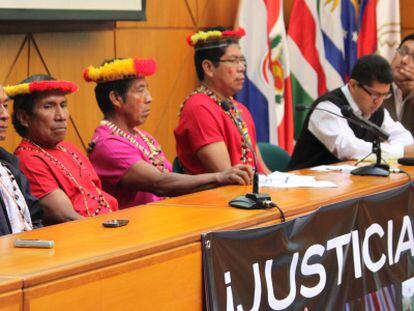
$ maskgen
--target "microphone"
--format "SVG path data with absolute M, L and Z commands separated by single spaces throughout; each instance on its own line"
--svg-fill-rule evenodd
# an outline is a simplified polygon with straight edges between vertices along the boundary
M 248 148 L 253 156 L 254 173 L 253 174 L 253 187 L 252 192 L 242 196 L 239 196 L 229 201 L 229 205 L 235 207 L 245 209 L 258 209 L 275 207 L 278 208 L 281 213 L 281 217 L 283 222 L 285 221 L 285 216 L 283 212 L 271 199 L 270 195 L 263 193 L 259 193 L 259 188 L 258 165 L 256 152 L 250 142 L 245 140 Z M 233 107 L 233 104 L 229 101 L 223 100 L 219 103 L 224 111 L 229 112 L 229 115 L 234 123 L 235 123 L 237 126 L 238 122 L 230 111 Z M 240 130 L 240 135 L 244 135 L 241 131 L 238 126 L 236 127 Z
M 307 110 L 312 110 L 315 108 L 311 106 L 307 106 L 306 104 L 298 104 L 296 105 L 295 106 L 295 110 L 301 112 Z
M 381 176 L 385 177 L 389 175 L 390 170 L 388 164 L 381 164 L 381 147 L 379 139 L 381 138 L 387 141 L 390 135 L 385 131 L 375 124 L 370 121 L 356 115 L 355 114 L 350 106 L 346 105 L 341 107 L 341 111 L 342 115 L 336 113 L 326 109 L 301 104 L 296 106 L 296 110 L 300 111 L 309 110 L 318 110 L 327 112 L 341 118 L 343 118 L 352 123 L 360 127 L 365 129 L 369 132 L 375 136 L 373 142 L 372 153 L 376 155 L 376 163 L 372 165 L 365 166 L 354 169 L 350 174 L 358 175 L 377 176 Z M 356 165 L 365 159 L 368 155 L 357 162 Z
M 341 107 L 341 111 L 342 115 L 336 113 L 326 109 L 310 106 L 303 104 L 298 104 L 295 109 L 298 111 L 313 110 L 317 110 L 327 112 L 338 117 L 345 119 L 358 126 L 365 129 L 377 137 L 379 137 L 387 141 L 390 135 L 385 131 L 375 124 L 370 121 L 356 115 L 355 114 L 350 106 L 345 106 Z
M 354 112 L 350 106 L 343 106 L 341 109 L 341 113 L 346 117 L 357 121 L 361 123 L 366 125 L 365 129 L 366 129 L 376 136 L 380 137 L 381 138 L 386 141 L 389 137 L 390 135 L 385 131 L 375 124 L 368 120 L 367 120 L 360 116 L 357 116 Z
M 254 172 L 253 175 L 253 189 L 252 193 L 259 193 L 259 185 L 258 170 L 257 157 L 256 152 L 251 144 L 251 143 L 246 140 L 246 143 L 249 150 L 252 153 L 253 157 Z M 230 101 L 226 100 L 222 100 L 220 104 L 221 104 L 222 109 L 227 112 L 231 112 L 229 111 L 233 108 L 233 104 Z M 236 125 L 238 121 L 234 118 L 233 114 L 229 113 L 230 116 L 232 120 Z M 239 130 L 241 135 L 243 136 L 243 133 Z

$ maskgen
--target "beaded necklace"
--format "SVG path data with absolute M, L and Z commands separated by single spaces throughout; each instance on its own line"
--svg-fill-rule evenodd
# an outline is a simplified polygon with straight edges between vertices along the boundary
M 5 191 L 4 195 L 10 197 L 17 208 L 18 212 L 18 216 L 21 222 L 21 226 L 23 226 L 23 231 L 31 230 L 33 228 L 31 220 L 29 214 L 27 205 L 23 195 L 21 192 L 14 176 L 8 168 L 7 165 L 1 162 L 2 170 L 7 173 L 8 182 L 4 182 L 2 178 L 3 175 L 0 172 L 0 187 Z M 12 230 L 17 224 L 13 223 L 17 220 L 15 218 L 14 220 L 15 214 L 10 219 Z M 6 205 L 6 200 L 4 199 L 5 203 Z
M 180 106 L 179 115 L 180 115 L 183 109 L 185 104 L 190 97 L 196 94 L 202 93 L 206 95 L 222 108 L 224 112 L 228 115 L 237 128 L 240 134 L 241 138 L 241 157 L 240 159 L 243 164 L 252 164 L 253 160 L 251 156 L 249 156 L 249 146 L 252 146 L 251 139 L 249 134 L 247 125 L 244 121 L 241 114 L 240 110 L 233 104 L 233 97 L 229 97 L 227 101 L 231 103 L 231 108 L 227 110 L 223 108 L 222 99 L 216 94 L 206 85 L 202 84 L 188 96 Z
M 103 195 L 101 190 L 96 185 L 92 180 L 89 180 L 94 187 L 98 195 L 95 195 L 87 191 L 78 181 L 63 163 L 43 148 L 38 145 L 32 141 L 25 139 L 23 139 L 33 145 L 35 148 L 20 146 L 16 149 L 21 150 L 28 150 L 40 153 L 62 170 L 62 171 L 68 178 L 76 187 L 83 197 L 84 205 L 87 212 L 88 216 L 94 216 L 99 215 L 103 207 L 112 212 L 112 208 Z M 87 171 L 84 164 L 81 160 L 74 152 L 70 152 L 63 146 L 58 146 L 57 148 L 62 151 L 70 155 L 75 162 L 79 165 L 80 169 L 80 176 L 82 175 L 82 171 Z M 98 206 L 93 213 L 91 213 L 87 200 L 88 197 L 92 199 L 98 203 Z
M 162 154 L 161 146 L 156 146 L 154 140 L 143 133 L 143 132 L 136 128 L 135 127 L 133 135 L 138 135 L 144 141 L 148 148 L 148 150 L 138 142 L 135 137 L 130 134 L 117 126 L 113 123 L 107 120 L 102 120 L 99 124 L 106 126 L 111 130 L 112 134 L 122 137 L 126 139 L 134 145 L 150 160 L 151 164 L 161 172 L 166 172 L 165 164 L 165 160 Z

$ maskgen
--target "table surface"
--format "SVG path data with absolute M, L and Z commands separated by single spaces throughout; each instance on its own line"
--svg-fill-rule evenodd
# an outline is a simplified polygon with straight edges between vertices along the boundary
M 278 222 L 281 216 L 276 209 L 260 210 L 243 210 L 229 207 L 227 204 L 230 199 L 250 191 L 251 186 L 229 186 L 169 199 L 155 203 L 127 209 L 110 214 L 48 227 L 15 235 L 8 235 L 0 238 L 0 290 L 17 284 L 13 279 L 23 279 L 25 287 L 31 286 L 94 269 L 156 253 L 201 240 L 201 234 L 209 231 L 245 228 L 269 222 Z M 302 170 L 294 173 L 313 175 L 322 180 L 330 180 L 337 184 L 338 188 L 294 188 L 288 189 L 262 188 L 261 192 L 268 192 L 274 201 L 282 208 L 289 219 L 311 212 L 321 206 L 355 197 L 379 192 L 402 185 L 409 180 L 405 174 L 393 174 L 388 177 L 370 177 L 354 176 L 347 173 L 335 172 L 323 173 L 306 170 Z M 18 238 L 55 240 L 54 249 L 37 249 L 13 248 L 13 239 Z M 106 220 L 115 218 L 131 220 L 128 225 L 120 228 L 104 228 L 101 223 Z M 414 173 L 410 168 L 404 167 L 410 174 Z

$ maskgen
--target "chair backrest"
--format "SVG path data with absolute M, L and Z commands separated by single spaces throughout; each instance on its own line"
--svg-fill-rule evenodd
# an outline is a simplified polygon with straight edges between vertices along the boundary
M 262 142 L 258 142 L 258 146 L 263 159 L 268 168 L 272 171 L 278 171 L 285 172 L 287 171 L 290 158 L 289 154 L 284 150 L 277 146 L 270 143 Z
M 179 161 L 178 157 L 175 157 L 173 163 L 172 167 L 173 171 L 173 172 L 178 173 L 184 174 L 185 173 Z

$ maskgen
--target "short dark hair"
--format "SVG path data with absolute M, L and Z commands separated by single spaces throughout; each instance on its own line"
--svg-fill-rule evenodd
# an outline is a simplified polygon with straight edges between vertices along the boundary
M 214 48 L 195 50 L 194 58 L 194 62 L 197 76 L 200 82 L 204 80 L 204 71 L 202 67 L 203 60 L 210 60 L 216 68 L 219 65 L 217 61 L 219 59 L 224 55 L 227 49 L 230 44 L 238 44 L 237 40 L 232 39 L 228 39 L 225 46 L 216 47 Z M 220 31 L 222 32 L 231 29 L 225 27 L 219 26 L 215 26 L 217 27 L 212 27 L 203 29 L 203 31 Z
M 384 84 L 391 84 L 393 81 L 392 71 L 391 67 L 389 63 L 386 59 L 379 55 L 375 54 L 368 54 L 359 58 L 354 67 L 351 74 L 350 78 L 355 80 L 362 84 L 370 86 L 374 82 L 378 82 Z
M 406 36 L 402 39 L 400 44 L 399 47 L 401 47 L 403 43 L 407 41 L 412 40 L 414 41 L 414 33 L 412 33 Z
M 35 92 L 27 94 L 21 94 L 14 97 L 12 117 L 12 123 L 17 133 L 22 137 L 26 137 L 27 128 L 23 126 L 20 122 L 17 117 L 17 111 L 21 110 L 25 112 L 29 115 L 32 115 L 35 100 L 40 96 L 40 92 Z M 46 81 L 55 80 L 55 78 L 49 75 L 45 74 L 36 74 L 32 75 L 21 81 L 18 84 L 28 83 L 36 81 Z
M 105 82 L 97 84 L 95 88 L 95 97 L 100 109 L 105 116 L 112 113 L 114 109 L 113 105 L 109 97 L 110 92 L 113 91 L 123 98 L 124 102 L 126 99 L 127 93 L 132 83 L 135 78 L 128 78 L 130 79 L 125 79 Z M 102 66 L 108 63 L 111 63 L 117 60 L 120 60 L 120 58 L 115 58 L 113 59 L 107 60 L 102 63 Z

